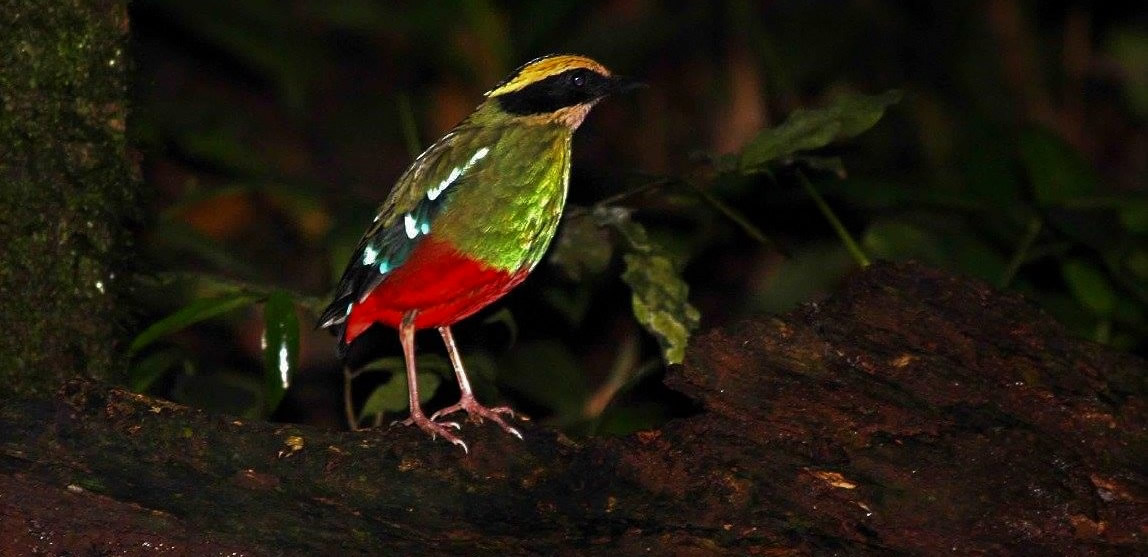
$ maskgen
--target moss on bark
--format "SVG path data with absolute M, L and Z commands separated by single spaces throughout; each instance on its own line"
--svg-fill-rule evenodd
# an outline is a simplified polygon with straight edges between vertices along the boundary
M 0 338 L 0 379 L 7 389 L 30 392 L 52 389 L 62 378 L 82 374 L 103 379 L 114 379 L 113 356 L 121 330 L 122 265 L 127 259 L 127 224 L 133 207 L 135 181 L 127 161 L 125 137 L 126 98 L 125 43 L 129 26 L 124 1 L 76 0 L 4 0 L 0 2 L 0 148 L 0 242 L 4 244 L 0 276 L 0 310 L 5 328 Z

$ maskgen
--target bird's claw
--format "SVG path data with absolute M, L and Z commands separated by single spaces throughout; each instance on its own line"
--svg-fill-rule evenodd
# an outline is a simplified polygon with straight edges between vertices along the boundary
M 506 423 L 500 414 L 504 414 L 511 418 L 515 418 L 515 412 L 510 408 L 505 406 L 489 408 L 482 405 L 472 396 L 462 398 L 458 403 L 435 412 L 431 417 L 432 421 L 459 411 L 465 411 L 469 419 L 477 423 L 482 423 L 483 419 L 488 419 L 498 425 L 505 431 L 522 440 L 523 436 L 517 429 Z
M 453 444 L 462 448 L 465 454 L 469 452 L 466 443 L 446 428 L 451 427 L 461 431 L 461 424 L 452 421 L 446 422 L 437 422 L 432 419 L 429 419 L 420 413 L 412 416 L 404 420 L 392 422 L 392 426 L 399 424 L 406 426 L 414 425 L 428 434 L 434 439 L 440 436 Z

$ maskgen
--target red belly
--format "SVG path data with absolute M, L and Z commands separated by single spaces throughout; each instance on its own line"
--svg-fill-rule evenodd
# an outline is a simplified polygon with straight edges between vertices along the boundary
M 492 267 L 468 257 L 443 242 L 428 237 L 423 239 L 402 265 L 393 271 L 361 302 L 354 305 L 347 320 L 344 340 L 347 344 L 377 321 L 397 329 L 404 315 L 411 310 L 418 310 L 415 325 L 417 329 L 449 325 L 473 314 L 499 298 L 525 279 L 530 270 L 525 269 L 512 273 Z

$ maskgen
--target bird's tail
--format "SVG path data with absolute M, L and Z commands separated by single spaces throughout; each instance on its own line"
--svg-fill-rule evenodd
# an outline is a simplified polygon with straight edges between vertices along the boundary
M 353 300 L 353 296 L 342 296 L 337 298 L 323 311 L 316 324 L 316 329 L 328 329 L 339 338 L 336 348 L 337 355 L 341 360 L 345 358 L 347 352 L 348 344 L 345 339 L 346 323 Z

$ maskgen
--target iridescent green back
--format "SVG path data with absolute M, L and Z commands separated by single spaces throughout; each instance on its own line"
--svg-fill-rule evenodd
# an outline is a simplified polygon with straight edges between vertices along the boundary
M 494 267 L 510 271 L 533 267 L 541 258 L 556 229 L 565 201 L 570 165 L 571 129 L 561 125 L 471 124 L 468 120 L 426 151 L 399 180 L 381 208 L 375 225 L 363 240 L 387 241 L 374 249 L 402 254 L 394 243 L 415 243 L 427 234 L 451 244 L 461 252 Z M 387 229 L 401 231 L 386 237 Z M 391 260 L 392 269 L 402 260 Z
M 490 142 L 490 153 L 483 159 L 488 162 L 461 183 L 431 227 L 435 237 L 448 241 L 464 253 L 495 267 L 513 272 L 523 268 L 533 268 L 541 258 L 554 234 L 564 206 L 570 169 L 570 145 L 572 133 L 567 127 L 555 125 L 534 125 L 483 129 L 478 135 Z
M 373 226 L 364 235 L 336 290 L 336 297 L 320 318 L 321 326 L 331 326 L 344 321 L 351 305 L 361 300 L 392 272 L 404 264 L 420 242 L 429 237 L 450 244 L 462 254 L 488 265 L 509 272 L 532 269 L 541 259 L 555 233 L 565 203 L 570 167 L 571 128 L 547 122 L 533 125 L 471 125 L 468 120 L 426 150 L 396 184 L 381 207 Z

